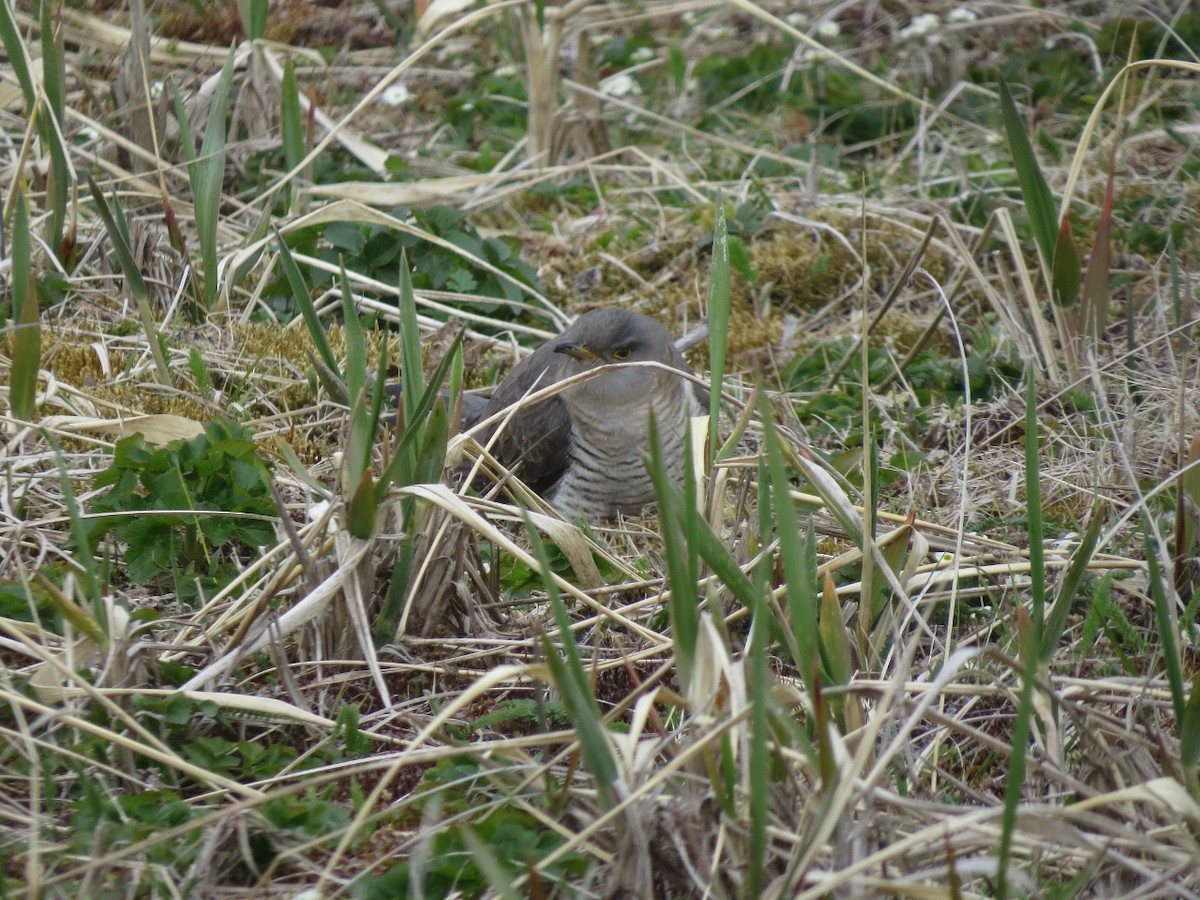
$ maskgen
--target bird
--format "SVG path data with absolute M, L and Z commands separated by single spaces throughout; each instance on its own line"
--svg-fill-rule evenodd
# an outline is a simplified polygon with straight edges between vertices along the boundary
M 654 487 L 645 463 L 651 444 L 649 421 L 653 413 L 670 479 L 679 484 L 683 476 L 685 428 L 688 417 L 708 412 L 709 392 L 684 376 L 695 375 L 663 323 L 628 309 L 605 308 L 588 311 L 516 366 L 487 399 L 463 408 L 464 432 L 512 406 L 532 391 L 612 363 L 656 362 L 677 371 L 648 366 L 630 366 L 605 372 L 535 404 L 521 406 L 504 419 L 480 430 L 476 438 L 484 445 L 495 436 L 491 453 L 567 519 L 603 520 L 638 514 L 655 499 Z

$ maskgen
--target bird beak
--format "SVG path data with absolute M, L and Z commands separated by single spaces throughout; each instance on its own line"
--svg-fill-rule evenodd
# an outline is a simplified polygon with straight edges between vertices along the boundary
M 584 344 L 572 341 L 560 342 L 554 349 L 554 352 L 564 354 L 580 361 L 591 361 L 600 359 L 598 355 Z

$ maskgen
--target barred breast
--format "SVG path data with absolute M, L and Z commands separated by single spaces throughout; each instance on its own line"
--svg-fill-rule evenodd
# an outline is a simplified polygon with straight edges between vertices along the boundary
M 652 391 L 646 401 L 622 412 L 619 418 L 568 404 L 572 420 L 570 464 L 550 499 L 553 506 L 568 518 L 583 516 L 590 520 L 636 514 L 655 500 L 654 488 L 646 463 L 650 453 L 649 418 L 653 410 L 669 475 L 677 483 L 682 480 L 686 417 L 696 413 L 698 404 L 689 385 L 679 378 L 669 377 L 670 387 L 660 392 Z

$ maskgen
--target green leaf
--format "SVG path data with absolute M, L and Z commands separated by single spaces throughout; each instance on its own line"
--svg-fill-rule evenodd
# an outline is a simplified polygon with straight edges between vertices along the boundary
M 12 257 L 12 282 L 14 293 L 14 311 L 17 326 L 13 340 L 9 403 L 12 415 L 21 421 L 32 421 L 34 416 L 40 359 L 41 333 L 38 296 L 33 282 L 28 214 L 23 192 L 18 192 L 15 198 Z
M 1040 654 L 1042 662 L 1048 664 L 1066 628 L 1071 607 L 1087 573 L 1099 541 L 1100 531 L 1106 520 L 1106 505 L 1101 498 L 1097 497 L 1088 516 L 1088 524 L 1081 542 L 1072 555 L 1066 574 L 1062 580 L 1042 631 Z
M 1002 118 L 1014 166 L 1025 203 L 1036 243 L 1039 249 L 1045 270 L 1050 273 L 1053 266 L 1058 229 L 1057 215 L 1051 193 L 1039 166 L 1031 144 L 1025 130 L 1025 124 L 1014 103 L 1006 83 L 1001 79 L 999 87 Z
M 293 58 L 289 58 L 285 65 L 281 83 L 281 141 L 287 170 L 294 171 L 305 157 L 305 133 Z
M 605 808 L 611 809 L 619 799 L 614 790 L 618 777 L 618 770 L 613 748 L 607 736 L 604 721 L 575 643 L 569 617 L 551 573 L 552 569 L 543 539 L 525 514 L 525 528 L 531 551 L 538 565 L 556 623 L 561 645 L 555 645 L 548 635 L 543 635 L 541 643 L 554 685 L 560 693 L 573 721 L 582 754 L 597 784 L 600 801 Z
M 1068 219 L 1064 216 L 1058 233 L 1053 260 L 1052 291 L 1055 302 L 1064 307 L 1072 306 L 1078 301 L 1082 276 L 1082 265 L 1078 249 L 1074 240 Z
M 1195 778 L 1195 771 L 1200 762 L 1200 677 L 1193 679 L 1189 696 L 1180 725 L 1180 761 L 1185 771 L 1191 773 L 1191 780 Z
M 671 483 L 655 420 L 650 418 L 650 456 L 648 469 L 654 486 L 658 504 L 668 584 L 670 588 L 668 603 L 678 681 L 685 696 L 691 688 L 696 648 L 699 632 L 699 593 L 698 588 L 699 558 L 693 538 L 695 525 L 682 508 L 694 499 L 678 492 Z M 690 457 L 689 447 L 685 442 L 685 451 Z M 685 459 L 685 470 L 690 467 Z
M 339 368 L 325 330 L 318 316 L 306 281 L 289 248 L 277 229 L 275 235 L 279 251 L 279 258 L 293 296 L 321 360 L 329 373 L 338 376 Z M 336 398 L 348 403 L 348 397 L 343 383 L 341 396 Z
M 771 410 L 765 391 L 759 390 L 759 409 L 767 460 L 768 482 L 767 500 L 780 544 L 779 557 L 782 563 L 796 665 L 809 692 L 818 691 L 820 670 L 817 640 L 819 636 L 815 557 L 809 557 L 807 542 L 802 538 L 790 490 L 790 483 Z
M 1110 155 L 1104 199 L 1085 273 L 1082 288 L 1081 325 L 1085 333 L 1095 341 L 1105 332 L 1110 306 L 1110 280 L 1112 249 L 1112 232 L 1116 144 Z
M 13 5 L 7 2 L 0 2 L 0 36 L 6 52 L 7 61 L 16 76 L 24 98 L 27 115 L 32 115 L 38 100 L 29 57 L 22 37 L 20 28 L 14 16 Z
M 352 398 L 357 397 L 365 390 L 367 369 L 367 363 L 364 334 L 343 258 L 339 254 L 339 279 L 342 299 L 343 323 L 346 345 L 346 354 L 345 375 L 349 393 Z
M 221 201 L 225 177 L 226 147 L 226 120 L 231 89 L 235 54 L 228 53 L 211 101 L 199 155 L 189 167 L 191 185 L 194 198 L 194 211 L 203 267 L 205 308 L 212 310 L 215 306 L 218 290 L 218 248 L 217 243 Z
M 729 330 L 731 302 L 729 242 L 727 223 L 723 203 L 718 203 L 716 224 L 714 230 L 708 304 L 709 315 L 710 393 L 709 450 L 708 467 L 711 468 L 719 443 L 718 425 Z
M 173 380 L 169 369 L 157 326 L 153 319 L 149 304 L 149 290 L 131 250 L 125 216 L 114 195 L 114 205 L 110 207 L 97 183 L 89 172 L 88 184 L 97 211 L 105 225 L 106 231 L 114 249 L 127 286 L 138 311 L 139 320 L 155 363 L 159 383 L 167 387 L 173 386 Z

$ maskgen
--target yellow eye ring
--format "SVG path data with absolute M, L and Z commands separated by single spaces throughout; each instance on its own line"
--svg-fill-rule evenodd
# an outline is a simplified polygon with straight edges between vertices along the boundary
M 614 350 L 612 355 L 615 360 L 622 361 L 628 360 L 631 356 L 631 349 L 628 347 L 619 347 Z

